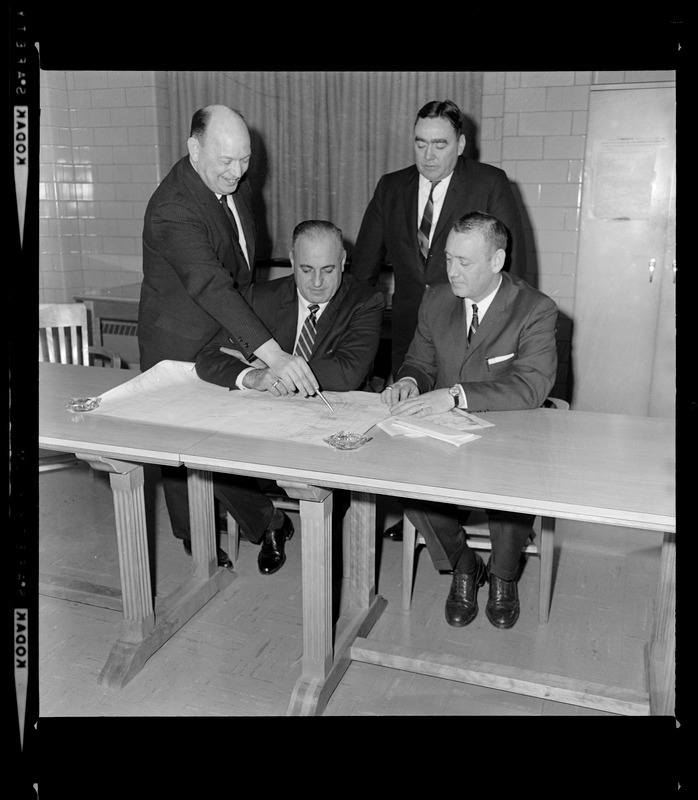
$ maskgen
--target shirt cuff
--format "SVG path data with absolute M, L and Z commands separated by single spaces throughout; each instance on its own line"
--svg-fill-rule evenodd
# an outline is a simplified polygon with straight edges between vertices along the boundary
M 467 398 L 463 387 L 462 384 L 459 384 L 460 396 L 460 407 L 467 409 Z
M 251 390 L 243 385 L 243 379 L 244 375 L 253 370 L 253 367 L 249 367 L 240 372 L 236 379 L 236 387 L 241 390 L 246 391 Z

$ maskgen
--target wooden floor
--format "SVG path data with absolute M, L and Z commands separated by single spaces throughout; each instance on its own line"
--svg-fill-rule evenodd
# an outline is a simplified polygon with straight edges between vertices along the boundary
M 242 540 L 235 580 L 164 645 L 129 684 L 119 690 L 99 686 L 97 678 L 117 634 L 120 612 L 112 599 L 99 607 L 61 598 L 61 587 L 99 585 L 119 590 L 118 565 L 111 496 L 107 476 L 81 465 L 70 470 L 40 475 L 40 640 L 39 695 L 40 717 L 211 717 L 284 715 L 300 666 L 302 652 L 301 565 L 302 532 L 295 514 L 296 536 L 287 544 L 287 564 L 274 576 L 261 576 L 256 567 L 257 547 Z M 425 549 L 419 555 L 411 612 L 401 611 L 401 543 L 379 537 L 379 591 L 389 605 L 371 632 L 371 638 L 504 665 L 645 691 L 644 644 L 649 638 L 658 573 L 661 536 L 656 533 L 558 521 L 552 607 L 548 624 L 537 624 L 538 563 L 534 558 L 526 564 L 520 583 L 522 614 L 516 626 L 507 632 L 491 627 L 484 614 L 486 587 L 479 593 L 481 612 L 471 627 L 455 629 L 445 623 L 443 608 L 451 578 L 435 571 Z M 615 716 L 604 712 L 353 662 L 329 702 L 324 716 Z M 153 532 L 156 570 L 152 580 L 158 595 L 165 595 L 190 573 L 191 561 L 170 531 L 156 470 L 148 471 L 148 512 Z M 384 500 L 378 513 L 381 529 L 396 519 L 394 506 Z

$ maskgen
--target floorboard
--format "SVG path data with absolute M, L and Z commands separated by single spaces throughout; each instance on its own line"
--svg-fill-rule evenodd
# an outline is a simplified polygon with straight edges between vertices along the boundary
M 243 540 L 235 570 L 239 577 L 201 610 L 148 661 L 140 673 L 121 690 L 100 686 L 97 679 L 118 631 L 120 611 L 39 594 L 40 624 L 39 696 L 41 717 L 154 717 L 283 716 L 302 662 L 301 533 L 298 515 L 293 515 L 297 533 L 287 546 L 287 563 L 275 576 L 262 576 L 256 567 L 257 547 Z M 559 521 L 556 534 L 556 561 L 550 621 L 540 626 L 537 617 L 538 565 L 534 558 L 527 562 L 520 583 L 522 614 L 515 628 L 506 631 L 494 629 L 485 618 L 486 587 L 480 591 L 480 613 L 472 625 L 462 629 L 449 628 L 442 612 L 451 577 L 436 572 L 425 549 L 418 554 L 412 607 L 408 613 L 401 609 L 401 543 L 378 539 L 378 589 L 389 605 L 370 633 L 371 639 L 585 680 L 645 691 L 643 646 L 650 634 L 661 541 L 660 534 Z M 351 664 L 324 711 L 326 717 L 399 716 L 615 716 L 608 713 L 356 662 Z M 40 475 L 40 573 L 56 578 L 120 588 L 111 494 L 107 478 L 80 465 L 72 469 Z M 190 574 L 191 561 L 170 531 L 156 469 L 147 474 L 147 497 L 151 552 L 156 553 L 153 581 L 157 595 L 164 596 Z M 392 520 L 388 512 L 382 519 L 381 529 Z

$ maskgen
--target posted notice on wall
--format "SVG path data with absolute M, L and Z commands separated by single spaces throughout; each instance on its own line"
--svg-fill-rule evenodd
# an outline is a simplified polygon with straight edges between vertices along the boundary
M 594 151 L 592 181 L 592 201 L 590 205 L 590 218 L 602 220 L 647 220 L 651 214 L 657 162 L 660 151 L 669 146 L 666 138 L 624 138 L 604 140 L 597 143 Z

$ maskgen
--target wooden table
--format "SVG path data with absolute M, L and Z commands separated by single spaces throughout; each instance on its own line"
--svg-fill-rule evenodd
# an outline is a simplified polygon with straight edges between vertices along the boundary
M 213 472 L 239 473 L 276 479 L 301 502 L 304 648 L 302 672 L 291 697 L 288 714 L 319 714 L 353 659 L 624 713 L 673 714 L 674 698 L 675 511 L 674 506 L 674 425 L 673 420 L 539 409 L 534 411 L 488 413 L 494 425 L 479 439 L 460 448 L 436 441 L 425 442 L 375 431 L 373 441 L 356 451 L 343 452 L 311 445 L 225 434 L 205 435 L 190 431 L 188 443 L 179 431 L 158 438 L 169 440 L 171 462 L 159 461 L 165 451 L 144 450 L 143 425 L 121 426 L 121 441 L 139 441 L 138 449 L 120 444 L 125 459 L 177 463 L 176 458 L 190 468 L 190 491 L 197 528 L 212 548 L 214 521 L 211 481 Z M 375 591 L 375 494 L 419 498 L 483 508 L 494 508 L 659 532 L 664 534 L 653 634 L 647 649 L 649 691 L 644 697 L 617 687 L 589 685 L 564 676 L 540 675 L 389 646 L 366 637 L 386 603 Z M 348 603 L 333 632 L 331 618 L 331 551 L 330 520 L 334 487 L 352 491 Z M 81 427 L 84 438 L 46 437 L 42 426 L 40 444 L 57 449 L 80 448 L 118 458 L 118 453 L 97 418 Z
M 486 417 L 496 424 L 479 439 L 460 448 L 439 442 L 390 437 L 378 429 L 372 442 L 357 452 L 339 452 L 310 446 L 250 439 L 243 458 L 237 458 L 236 438 L 220 434 L 198 442 L 181 456 L 191 470 L 210 470 L 273 477 L 287 486 L 290 481 L 310 492 L 301 505 L 304 529 L 313 531 L 303 542 L 303 581 L 313 593 L 304 603 L 304 651 L 302 675 L 295 688 L 288 713 L 319 713 L 351 659 L 627 714 L 673 714 L 674 599 L 675 593 L 674 426 L 673 420 L 541 409 L 533 411 L 489 413 Z M 376 494 L 418 498 L 483 508 L 493 508 L 609 525 L 659 531 L 664 534 L 653 638 L 646 652 L 650 690 L 647 694 L 582 682 L 569 677 L 535 673 L 413 651 L 364 638 L 357 609 L 367 613 L 374 603 L 373 544 Z M 351 489 L 358 520 L 352 522 L 351 612 L 338 625 L 333 644 L 329 622 L 330 597 L 326 585 L 326 566 L 331 560 L 328 513 L 322 489 Z
M 39 445 L 55 450 L 74 452 L 94 469 L 108 472 L 114 501 L 123 613 L 122 630 L 100 674 L 100 683 L 120 688 L 133 678 L 150 656 L 219 591 L 230 583 L 235 576 L 217 565 L 214 529 L 202 526 L 201 521 L 209 519 L 208 508 L 191 507 L 193 573 L 191 578 L 166 597 L 154 604 L 145 517 L 143 463 L 182 465 L 180 453 L 210 433 L 133 423 L 68 411 L 65 407 L 68 398 L 96 396 L 134 377 L 136 371 L 42 363 L 39 367 Z M 194 502 L 210 503 L 212 514 L 214 498 L 195 493 Z

